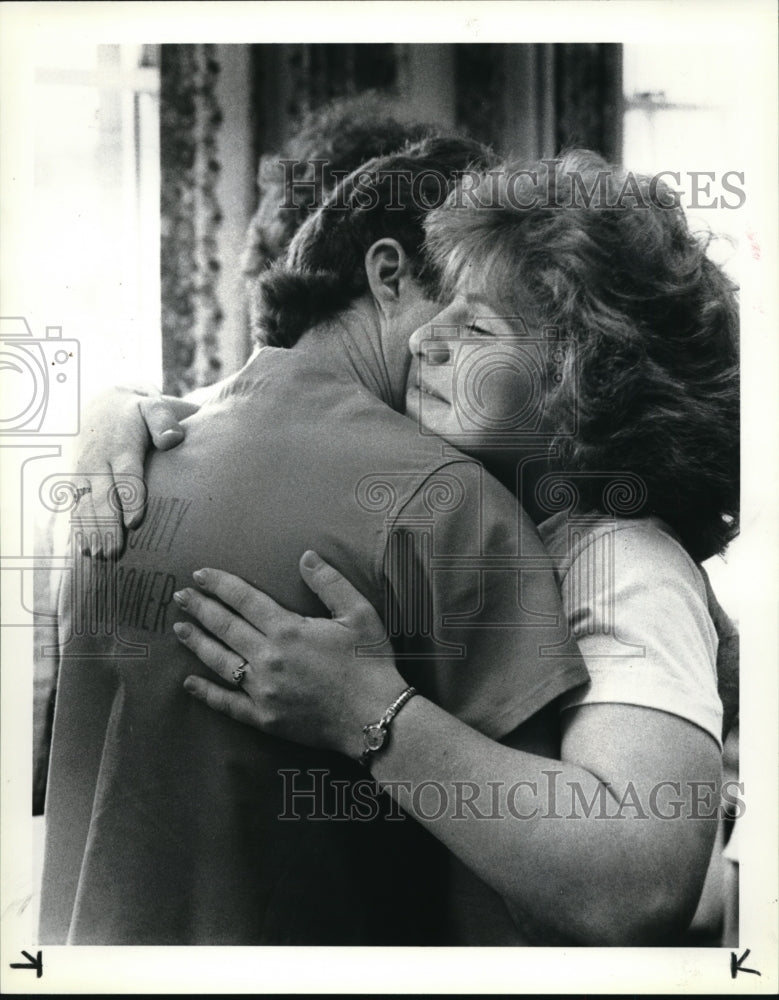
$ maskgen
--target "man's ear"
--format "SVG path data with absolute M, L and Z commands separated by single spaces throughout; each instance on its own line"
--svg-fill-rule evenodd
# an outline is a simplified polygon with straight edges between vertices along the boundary
M 365 257 L 365 270 L 370 291 L 377 305 L 383 309 L 391 309 L 398 304 L 404 283 L 411 277 L 409 257 L 400 243 L 393 238 L 384 238 L 375 242 L 367 251 Z

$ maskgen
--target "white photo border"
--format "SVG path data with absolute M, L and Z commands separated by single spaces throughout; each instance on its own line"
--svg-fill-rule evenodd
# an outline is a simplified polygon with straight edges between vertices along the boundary
M 113 43 L 289 41 L 530 42 L 596 41 L 657 43 L 659 59 L 665 46 L 728 43 L 743 61 L 743 112 L 754 126 L 752 143 L 736 165 L 747 164 L 745 188 L 759 251 L 745 274 L 742 295 L 743 424 L 743 519 L 760 540 L 749 566 L 741 630 L 742 695 L 741 770 L 747 808 L 742 823 L 740 955 L 749 947 L 747 965 L 762 974 L 731 976 L 731 954 L 725 949 L 637 949 L 479 948 L 465 949 L 231 948 L 43 947 L 44 976 L 10 966 L 39 951 L 29 914 L 14 899 L 19 873 L 29 870 L 32 690 L 29 665 L 13 658 L 19 630 L 2 629 L 2 872 L 0 985 L 6 993 L 388 993 L 734 993 L 775 994 L 779 988 L 777 976 L 777 662 L 777 500 L 779 363 L 777 309 L 777 203 L 776 12 L 774 3 L 757 0 L 741 4 L 695 0 L 683 4 L 669 0 L 492 2 L 330 3 L 6 3 L 0 7 L 2 111 L 2 199 L 31 199 L 31 122 L 26 108 L 30 55 L 40 35 Z M 3 280 L 0 314 L 20 315 L 30 304 L 15 300 L 15 287 Z M 2 238 L 2 260 L 14 254 L 13 233 Z M 3 481 L 3 493 L 19 489 L 19 482 Z

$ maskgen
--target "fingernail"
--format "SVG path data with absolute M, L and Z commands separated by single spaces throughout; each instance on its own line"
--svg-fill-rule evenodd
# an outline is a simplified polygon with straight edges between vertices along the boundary
M 192 677 L 188 677 L 183 681 L 183 686 L 188 693 L 195 694 L 197 691 L 197 685 L 195 679 Z
M 315 569 L 321 565 L 322 561 L 315 551 L 308 550 L 304 554 L 301 561 L 304 566 L 309 569 Z
M 196 571 L 192 575 L 194 580 L 201 586 L 206 584 L 207 580 L 206 570 L 201 569 Z
M 179 606 L 183 608 L 187 607 L 189 600 L 189 596 L 186 590 L 181 591 L 175 592 L 174 591 L 173 598 Z
M 159 435 L 160 439 L 165 441 L 180 440 L 184 435 L 182 430 L 172 428 L 167 430 L 166 430 Z
M 183 622 L 176 622 L 173 626 L 173 630 L 179 638 L 184 639 L 190 635 L 192 630 L 190 624 Z

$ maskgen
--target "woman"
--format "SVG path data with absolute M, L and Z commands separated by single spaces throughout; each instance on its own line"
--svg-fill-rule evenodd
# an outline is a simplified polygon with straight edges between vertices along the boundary
M 726 547 L 738 525 L 738 447 L 737 308 L 733 286 L 689 231 L 674 194 L 655 180 L 611 168 L 591 153 L 573 153 L 548 169 L 492 171 L 473 192 L 457 192 L 428 220 L 428 239 L 444 276 L 444 310 L 413 337 L 408 409 L 427 428 L 482 459 L 516 486 L 520 501 L 535 518 L 558 571 L 568 617 L 592 679 L 498 744 L 413 693 L 386 658 L 355 657 L 354 650 L 384 637 L 376 612 L 338 573 L 309 552 L 300 561 L 303 578 L 333 612 L 333 621 L 299 618 L 228 573 L 204 569 L 179 600 L 208 631 L 186 622 L 176 625 L 178 637 L 230 686 L 188 677 L 186 689 L 218 710 L 273 734 L 364 760 L 377 782 L 463 862 L 452 876 L 452 908 L 463 943 L 673 944 L 690 922 L 701 890 L 716 828 L 724 708 L 717 692 L 717 632 L 708 608 L 707 584 L 698 563 Z M 504 901 L 510 925 L 497 916 L 494 893 Z

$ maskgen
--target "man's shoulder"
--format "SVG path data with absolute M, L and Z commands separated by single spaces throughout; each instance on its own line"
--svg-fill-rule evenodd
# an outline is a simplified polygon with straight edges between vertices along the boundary
M 428 509 L 455 512 L 462 502 L 471 510 L 515 509 L 516 503 L 511 494 L 490 476 L 478 460 L 470 458 L 408 416 L 397 412 L 342 369 L 315 364 L 303 351 L 269 348 L 260 351 L 235 388 L 240 398 L 225 403 L 231 417 L 212 423 L 209 417 L 217 415 L 218 405 L 202 422 L 220 427 L 218 447 L 229 451 L 235 440 L 242 442 L 242 465 L 246 473 L 273 468 L 304 469 L 311 492 L 331 496 L 340 508 L 347 493 L 356 499 L 358 511 L 351 507 L 353 515 L 382 513 L 390 518 L 415 497 Z M 213 450 L 217 445 L 213 440 L 204 442 Z

